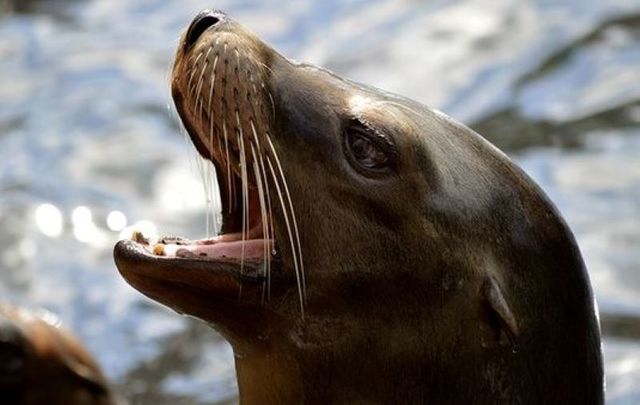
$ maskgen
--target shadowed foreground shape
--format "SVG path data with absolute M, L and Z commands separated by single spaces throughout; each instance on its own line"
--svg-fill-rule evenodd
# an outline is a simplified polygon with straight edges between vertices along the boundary
M 67 332 L 33 313 L 4 305 L 0 305 L 0 404 L 29 405 L 110 405 L 115 403 L 105 379 L 96 362 L 77 340 Z
M 218 237 L 193 241 L 176 237 L 150 241 L 139 235 L 115 246 L 115 261 L 123 277 L 142 293 L 182 313 L 199 317 L 221 332 L 234 347 L 241 403 L 253 404 L 309 403 L 596 404 L 603 403 L 603 378 L 599 330 L 587 273 L 571 232 L 542 191 L 502 153 L 470 129 L 414 101 L 343 79 L 316 66 L 291 62 L 221 12 L 202 11 L 180 41 L 172 76 L 172 91 L 177 110 L 199 154 L 215 165 L 222 206 L 222 231 Z

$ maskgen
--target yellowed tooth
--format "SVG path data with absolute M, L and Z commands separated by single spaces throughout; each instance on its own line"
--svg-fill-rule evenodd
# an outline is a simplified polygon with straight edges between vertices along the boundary
M 154 247 L 153 252 L 155 255 L 164 256 L 165 254 L 165 245 L 163 244 L 156 244 Z
M 130 239 L 138 243 L 145 244 L 149 244 L 149 242 L 148 238 L 145 238 L 141 231 L 137 230 L 134 230 Z

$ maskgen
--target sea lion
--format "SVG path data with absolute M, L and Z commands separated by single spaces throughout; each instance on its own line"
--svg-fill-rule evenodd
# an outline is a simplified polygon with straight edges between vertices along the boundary
M 210 323 L 228 339 L 234 349 L 240 399 L 243 404 L 317 403 L 594 404 L 603 403 L 603 375 L 599 330 L 590 284 L 576 242 L 557 210 L 535 183 L 505 155 L 472 130 L 419 103 L 345 79 L 317 66 L 289 61 L 222 12 L 204 11 L 194 19 L 179 45 L 172 75 L 172 95 L 181 119 L 199 154 L 215 164 L 222 203 L 222 231 L 218 237 L 194 241 L 178 238 L 118 242 L 114 259 L 123 278 L 144 294 L 172 308 Z
M 0 308 L 0 400 L 3 404 L 38 405 L 44 404 L 57 405 L 111 405 L 116 403 L 104 376 L 97 363 L 76 338 L 54 323 L 36 313 L 2 304 Z

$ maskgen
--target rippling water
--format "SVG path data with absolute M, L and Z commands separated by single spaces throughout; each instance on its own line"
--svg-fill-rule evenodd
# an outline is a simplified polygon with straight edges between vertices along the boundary
M 181 135 L 168 90 L 168 72 L 179 33 L 199 9 L 214 7 L 226 10 L 291 58 L 322 64 L 345 76 L 415 98 L 440 109 L 474 127 L 510 154 L 539 182 L 562 211 L 574 231 L 584 255 L 598 299 L 603 323 L 609 404 L 640 403 L 640 227 L 640 3 L 630 0 L 513 0 L 473 1 L 364 0 L 301 2 L 244 0 L 209 2 L 196 0 L 168 2 L 159 0 L 61 1 L 0 0 L 0 244 L 0 297 L 4 300 L 52 311 L 94 351 L 121 395 L 133 403 L 181 403 L 234 401 L 235 383 L 231 350 L 219 337 L 198 322 L 180 317 L 146 299 L 125 284 L 117 274 L 111 258 L 112 244 L 131 226 L 193 236 L 205 234 L 205 198 L 191 148 Z

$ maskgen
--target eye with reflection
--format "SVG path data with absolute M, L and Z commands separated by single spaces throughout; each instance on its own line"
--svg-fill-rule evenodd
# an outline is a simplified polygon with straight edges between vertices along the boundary
M 345 129 L 344 138 L 346 153 L 348 160 L 354 168 L 362 174 L 379 176 L 391 172 L 396 154 L 395 146 L 389 137 L 373 129 L 359 120 L 352 120 Z

